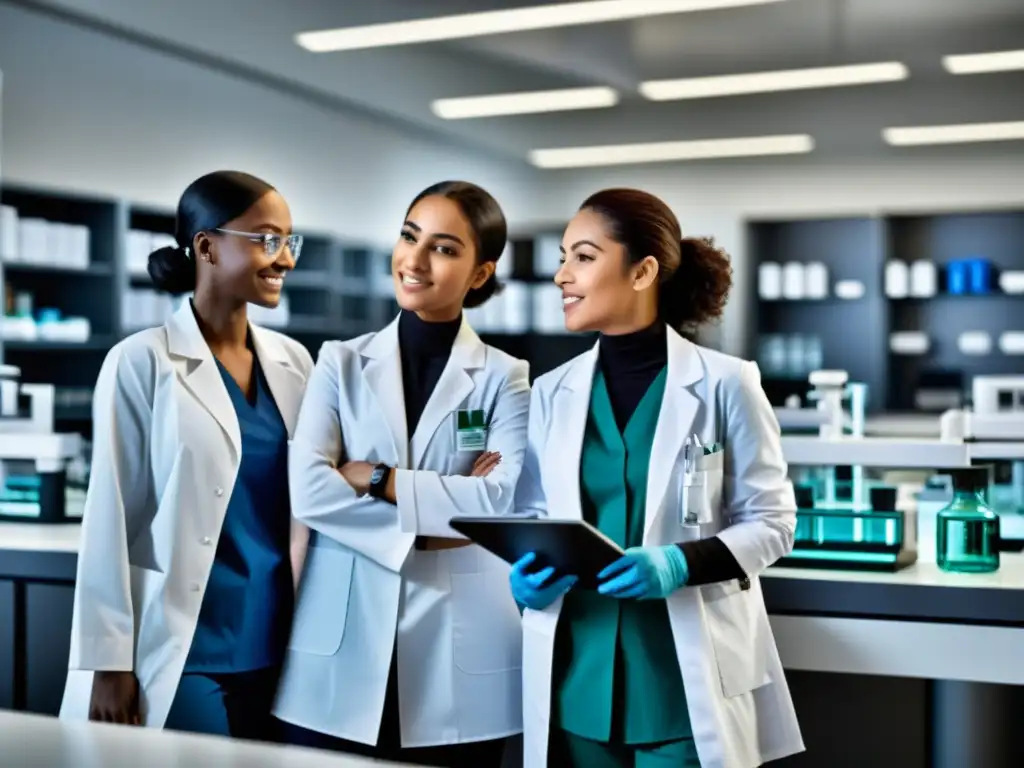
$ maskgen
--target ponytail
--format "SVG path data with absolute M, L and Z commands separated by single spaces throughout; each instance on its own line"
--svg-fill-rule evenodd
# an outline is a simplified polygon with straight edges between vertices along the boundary
M 701 325 L 720 318 L 727 302 L 732 283 L 732 268 L 730 258 L 724 250 L 715 246 L 712 238 L 685 238 L 680 241 L 681 258 L 678 266 L 662 283 L 659 290 L 659 308 L 663 321 L 686 337 L 693 337 Z

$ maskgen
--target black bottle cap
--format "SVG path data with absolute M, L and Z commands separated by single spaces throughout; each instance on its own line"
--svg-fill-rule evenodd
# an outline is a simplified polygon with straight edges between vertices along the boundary
M 870 503 L 873 510 L 878 511 L 895 511 L 897 498 L 897 489 L 889 486 L 879 486 L 870 488 L 869 493 Z
M 801 484 L 795 486 L 794 491 L 796 503 L 798 509 L 813 509 L 814 505 L 814 497 L 813 488 L 808 485 Z
M 976 465 L 971 467 L 951 469 L 949 473 L 952 481 L 954 491 L 986 491 L 989 487 L 992 475 L 992 465 Z

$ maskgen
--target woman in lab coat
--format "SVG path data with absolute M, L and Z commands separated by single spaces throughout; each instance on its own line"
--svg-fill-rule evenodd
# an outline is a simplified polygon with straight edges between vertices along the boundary
M 391 264 L 400 315 L 382 331 L 322 346 L 300 414 L 290 458 L 292 508 L 312 532 L 276 714 L 297 727 L 294 738 L 303 744 L 426 765 L 487 767 L 501 763 L 505 737 L 521 732 L 521 630 L 519 613 L 507 590 L 508 566 L 458 535 L 448 524 L 453 515 L 509 515 L 526 443 L 529 400 L 528 365 L 483 343 L 465 320 L 463 309 L 480 305 L 496 292 L 495 266 L 506 245 L 506 221 L 495 199 L 474 184 L 455 181 L 436 184 L 417 196 L 405 214 Z
M 721 315 L 732 280 L 728 257 L 706 240 L 682 239 L 678 220 L 661 200 L 637 190 L 611 189 L 589 197 L 567 227 L 562 242 L 564 261 L 554 281 L 562 288 L 567 330 L 601 332 L 596 347 L 535 381 L 531 403 L 528 447 L 516 500 L 517 513 L 587 520 L 623 547 L 626 556 L 603 571 L 597 591 L 574 590 L 574 576 L 553 573 L 528 555 L 511 569 L 512 593 L 524 608 L 524 744 L 525 766 L 748 768 L 803 750 L 800 732 L 766 614 L 758 574 L 791 549 L 796 509 L 776 422 L 754 364 L 700 347 L 686 339 L 701 323 Z
M 178 204 L 174 247 L 164 247 L 149 255 L 149 272 L 157 289 L 174 294 L 194 292 L 163 326 L 138 332 L 115 346 L 105 360 L 95 389 L 93 458 L 79 551 L 68 681 L 61 716 L 254 738 L 273 738 L 275 720 L 270 714 L 294 601 L 294 580 L 309 531 L 291 521 L 287 484 L 287 444 L 313 362 L 308 352 L 290 338 L 247 322 L 247 303 L 274 308 L 302 246 L 284 198 L 268 184 L 247 174 L 226 171 L 206 175 L 189 185 Z

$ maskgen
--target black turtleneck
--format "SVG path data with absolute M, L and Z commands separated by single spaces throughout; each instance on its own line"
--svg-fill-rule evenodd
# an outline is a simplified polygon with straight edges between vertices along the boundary
M 621 335 L 601 335 L 599 341 L 599 362 L 618 427 L 623 430 L 650 386 L 667 363 L 667 344 L 664 325 L 659 322 L 643 330 Z
M 622 431 L 653 381 L 667 364 L 667 341 L 664 323 L 659 322 L 643 330 L 627 334 L 613 336 L 601 335 L 599 342 L 599 361 L 617 424 Z M 689 572 L 688 585 L 695 586 L 738 579 L 745 588 L 749 588 L 749 581 L 732 552 L 719 537 L 713 537 L 678 544 L 686 557 Z
M 412 312 L 403 311 L 399 317 L 398 333 L 408 437 L 412 437 L 424 409 L 448 361 L 454 342 L 462 323 L 461 317 L 445 322 L 426 322 Z

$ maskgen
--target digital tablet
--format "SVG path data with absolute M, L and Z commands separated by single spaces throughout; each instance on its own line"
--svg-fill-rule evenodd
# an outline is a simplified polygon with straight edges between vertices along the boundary
M 449 521 L 451 527 L 511 565 L 530 552 L 534 552 L 537 558 L 530 571 L 535 571 L 550 566 L 556 569 L 554 579 L 566 574 L 578 576 L 577 588 L 596 589 L 598 583 L 597 574 L 624 555 L 623 550 L 609 538 L 585 521 L 543 518 L 475 517 L 457 517 Z

